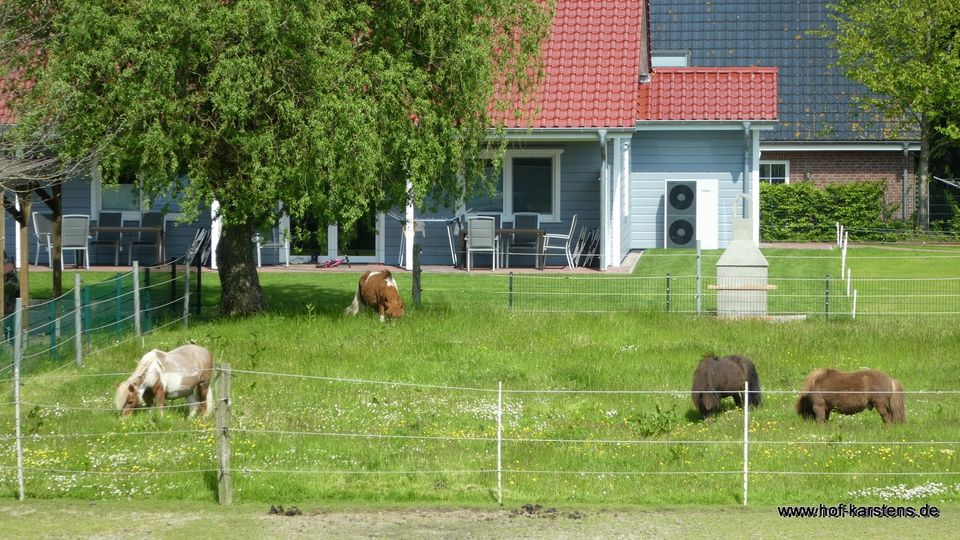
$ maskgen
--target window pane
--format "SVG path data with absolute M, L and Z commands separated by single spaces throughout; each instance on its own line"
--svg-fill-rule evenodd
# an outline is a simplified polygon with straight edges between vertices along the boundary
M 139 199 L 137 187 L 131 184 L 120 184 L 118 185 L 104 185 L 102 188 L 102 198 L 101 205 L 103 210 L 121 211 L 126 210 L 132 211 L 139 210 Z
M 552 214 L 552 158 L 514 158 L 512 162 L 513 188 L 512 199 L 514 212 L 538 212 L 542 214 Z
M 503 177 L 502 174 L 496 179 L 496 192 L 492 195 L 486 192 L 480 193 L 473 196 L 465 207 L 470 211 L 475 213 L 488 212 L 499 213 L 503 211 Z M 485 174 L 488 180 L 492 178 L 493 172 L 493 166 L 488 166 L 485 170 Z

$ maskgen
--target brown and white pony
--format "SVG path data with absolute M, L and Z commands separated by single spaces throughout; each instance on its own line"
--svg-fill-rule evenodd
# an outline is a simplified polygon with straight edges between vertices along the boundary
M 162 415 L 165 400 L 186 397 L 189 403 L 190 417 L 196 414 L 205 415 L 212 409 L 212 393 L 210 383 L 213 366 L 213 357 L 209 350 L 201 346 L 188 344 L 166 352 L 154 349 L 148 352 L 142 357 L 132 375 L 125 381 L 118 385 L 115 397 L 115 404 L 120 414 L 125 416 L 130 414 L 143 403 L 149 406 L 155 405 Z
M 692 402 L 704 419 L 720 411 L 722 398 L 732 397 L 737 407 L 743 408 L 744 383 L 749 381 L 749 405 L 756 407 L 761 405 L 762 399 L 759 377 L 754 364 L 750 359 L 737 355 L 731 355 L 720 358 L 713 355 L 708 355 L 702 359 L 695 370 L 691 392 Z
M 874 369 L 868 369 L 852 372 L 845 372 L 832 369 L 820 368 L 811 372 L 805 379 L 802 392 L 796 403 L 795 408 L 798 414 L 805 418 L 810 418 L 822 423 L 827 421 L 832 410 L 847 415 L 858 413 L 866 409 L 876 409 L 884 423 L 903 423 L 906 419 L 902 385 L 896 380 L 882 372 Z
M 404 304 L 399 294 L 397 284 L 389 270 L 367 271 L 360 278 L 353 302 L 343 312 L 350 315 L 356 315 L 362 305 L 370 308 L 377 312 L 382 323 L 388 317 L 396 319 L 404 316 Z

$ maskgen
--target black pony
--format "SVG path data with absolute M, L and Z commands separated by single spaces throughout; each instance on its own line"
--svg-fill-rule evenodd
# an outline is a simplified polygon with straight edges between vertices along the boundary
M 739 407 L 743 408 L 743 401 L 744 381 L 749 382 L 749 404 L 753 406 L 760 406 L 762 398 L 758 373 L 752 361 L 748 358 L 736 355 L 720 357 L 708 356 L 701 360 L 694 374 L 691 396 L 694 404 L 700 413 L 702 417 L 706 418 L 719 411 L 722 398 L 733 397 L 735 404 Z

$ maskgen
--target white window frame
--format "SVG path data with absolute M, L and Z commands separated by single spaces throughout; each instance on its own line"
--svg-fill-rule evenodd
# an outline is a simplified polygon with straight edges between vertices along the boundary
M 660 51 L 653 51 L 651 58 L 651 64 L 653 68 L 662 67 L 686 67 L 690 66 L 690 62 L 691 54 L 689 50 L 662 50 Z
M 561 184 L 561 157 L 564 149 L 544 149 L 509 149 L 505 151 L 502 173 L 503 178 L 502 216 L 504 221 L 511 221 L 514 213 L 513 194 L 513 158 L 551 158 L 552 167 L 551 184 L 552 199 L 551 203 L 552 213 L 540 213 L 540 223 L 561 223 L 561 210 L 560 206 L 561 196 L 560 190 Z
M 767 165 L 771 166 L 778 165 L 784 165 L 784 184 L 790 184 L 790 161 L 772 160 L 761 160 L 759 163 L 760 166 Z M 770 177 L 765 178 L 761 175 L 758 180 L 762 183 L 773 183 Z M 760 167 L 758 167 L 758 175 L 760 171 Z

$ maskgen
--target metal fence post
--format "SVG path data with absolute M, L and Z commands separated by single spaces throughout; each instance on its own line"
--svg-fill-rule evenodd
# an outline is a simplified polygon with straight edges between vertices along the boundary
M 695 296 L 696 304 L 696 312 L 698 316 L 702 313 L 702 262 L 701 243 L 698 239 L 696 243 L 696 298 Z
M 25 499 L 23 454 L 21 418 L 20 379 L 23 340 L 23 328 L 23 305 L 21 297 L 15 300 L 14 349 L 14 364 L 13 397 L 15 409 L 15 441 L 17 465 L 18 497 L 21 502 Z
M 421 306 L 422 281 L 422 270 L 421 266 L 422 248 L 419 244 L 414 246 L 413 255 L 412 284 L 412 296 L 414 306 L 418 308 Z
M 231 380 L 231 364 L 222 364 L 217 369 L 216 390 L 213 397 L 216 399 L 217 451 L 219 461 L 218 482 L 218 500 L 220 505 L 232 505 L 233 499 L 231 461 L 230 436 L 231 402 L 230 398 Z
M 670 273 L 667 273 L 666 276 L 666 285 L 665 283 L 666 288 L 665 292 L 666 300 L 666 312 L 671 312 L 671 284 Z
M 190 287 L 190 266 L 188 261 L 185 265 L 184 274 L 184 288 L 183 311 L 183 328 L 186 329 L 189 327 L 189 319 L 190 313 L 189 309 Z
M 115 284 L 114 288 L 115 290 L 115 323 L 114 327 L 116 336 L 119 338 L 121 334 L 121 327 L 123 318 L 122 305 L 122 286 L 121 273 L 116 273 L 114 278 Z
M 81 282 L 79 273 L 74 273 L 74 316 L 75 338 L 75 359 L 78 367 L 83 367 L 82 344 L 82 312 L 81 289 Z
M 825 280 L 825 318 L 827 319 L 829 318 L 830 304 L 830 277 L 827 273 Z
M 743 485 L 743 505 L 747 507 L 748 500 L 749 448 L 749 382 L 744 380 L 744 397 L 742 402 L 743 408 Z
M 508 277 L 508 309 L 512 310 L 513 304 L 514 277 L 514 274 L 511 270 Z

